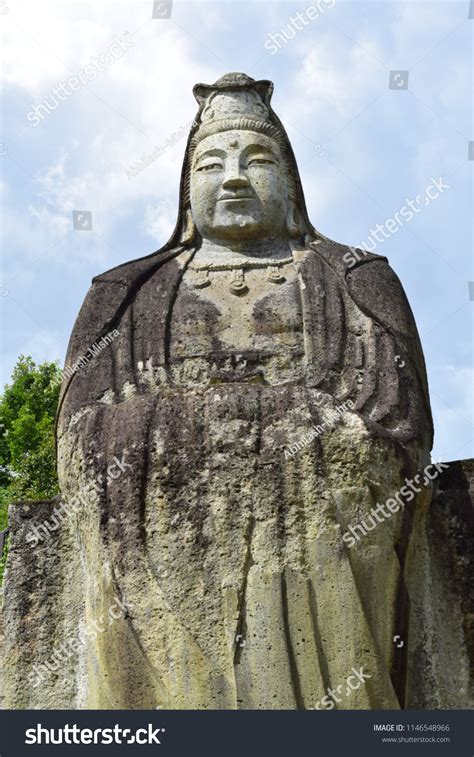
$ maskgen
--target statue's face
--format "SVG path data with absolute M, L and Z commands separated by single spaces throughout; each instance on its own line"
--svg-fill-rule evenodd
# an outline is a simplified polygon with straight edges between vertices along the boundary
M 266 135 L 254 132 L 236 130 L 223 132 L 207 137 L 198 144 L 194 154 L 191 175 L 191 208 L 194 221 L 203 238 L 225 243 L 278 237 L 285 234 L 288 208 L 288 189 L 285 165 L 279 146 Z

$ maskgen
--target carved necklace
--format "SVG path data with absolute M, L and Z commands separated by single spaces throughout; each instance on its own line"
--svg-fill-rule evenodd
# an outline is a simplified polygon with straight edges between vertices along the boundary
M 197 276 L 194 282 L 194 287 L 200 289 L 207 287 L 212 283 L 210 273 L 226 271 L 236 272 L 229 285 L 230 292 L 235 295 L 242 295 L 250 291 L 245 280 L 245 271 L 251 269 L 267 269 L 267 280 L 274 284 L 280 284 L 286 281 L 286 277 L 282 273 L 281 268 L 286 265 L 293 262 L 293 257 L 291 256 L 286 258 L 272 262 L 264 261 L 247 261 L 232 263 L 189 264 L 189 269 L 196 272 Z

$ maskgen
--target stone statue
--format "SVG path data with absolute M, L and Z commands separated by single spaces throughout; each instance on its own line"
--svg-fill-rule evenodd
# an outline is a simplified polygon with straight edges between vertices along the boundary
M 410 498 L 402 493 L 406 483 L 430 462 L 432 425 L 424 361 L 414 319 L 402 287 L 384 257 L 350 249 L 325 238 L 309 221 L 295 158 L 283 126 L 270 105 L 273 83 L 234 73 L 193 89 L 200 108 L 188 139 L 182 172 L 178 221 L 170 241 L 157 252 L 119 266 L 95 278 L 74 327 L 65 364 L 73 368 L 63 380 L 57 434 L 60 483 L 64 502 L 76 504 L 67 515 L 70 562 L 64 569 L 71 627 L 86 629 L 118 599 L 127 610 L 82 645 L 62 693 L 71 706 L 89 708 L 248 709 L 324 709 L 328 690 L 334 690 L 333 706 L 350 709 L 397 708 L 405 706 L 408 599 L 414 535 L 432 496 L 430 486 L 414 487 Z M 361 684 L 347 696 L 345 682 L 352 670 L 363 671 Z M 96 344 L 102 344 L 101 353 L 78 363 Z

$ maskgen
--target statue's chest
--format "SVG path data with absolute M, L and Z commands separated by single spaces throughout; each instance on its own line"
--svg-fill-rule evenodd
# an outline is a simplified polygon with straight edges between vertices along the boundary
M 182 357 L 200 354 L 210 355 L 215 352 L 254 351 L 265 355 L 288 353 L 288 350 L 298 352 L 303 349 L 303 324 L 300 285 L 294 268 L 292 264 L 277 269 L 256 269 L 243 272 L 232 270 L 204 272 L 192 270 L 187 271 L 179 288 L 173 310 L 171 325 L 171 355 Z

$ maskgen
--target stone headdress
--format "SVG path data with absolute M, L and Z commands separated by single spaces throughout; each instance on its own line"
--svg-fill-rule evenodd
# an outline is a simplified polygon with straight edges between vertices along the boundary
M 294 233 L 312 241 L 321 236 L 310 223 L 306 207 L 303 190 L 294 154 L 284 127 L 270 105 L 274 84 L 268 80 L 255 80 L 243 73 L 230 73 L 218 79 L 213 85 L 196 84 L 193 89 L 199 108 L 188 138 L 181 176 L 178 220 L 172 236 L 162 251 L 190 244 L 194 239 L 195 231 L 190 208 L 190 177 L 192 158 L 197 144 L 204 138 L 223 131 L 232 130 L 246 130 L 263 133 L 274 140 L 279 146 L 286 164 L 289 181 L 289 192 L 299 217 L 298 229 Z

